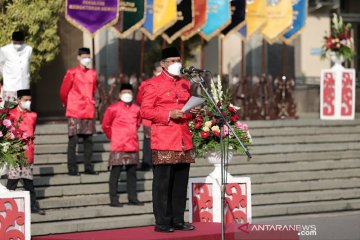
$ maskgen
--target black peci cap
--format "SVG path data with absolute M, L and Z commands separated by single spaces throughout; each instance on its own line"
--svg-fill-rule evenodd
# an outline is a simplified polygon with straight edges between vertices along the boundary
M 176 49 L 178 48 L 172 47 L 167 47 L 169 48 L 162 49 L 161 60 L 162 60 L 172 57 L 180 57 L 180 54 L 178 50 Z
M 31 90 L 29 89 L 22 89 L 17 91 L 17 96 L 19 99 L 24 96 L 31 96 Z
M 16 31 L 12 33 L 12 40 L 15 41 L 23 41 L 25 40 L 25 36 L 24 32 L 20 31 Z
M 91 49 L 87 48 L 82 47 L 84 48 L 79 48 L 78 51 L 78 55 L 86 54 L 90 54 L 90 50 Z

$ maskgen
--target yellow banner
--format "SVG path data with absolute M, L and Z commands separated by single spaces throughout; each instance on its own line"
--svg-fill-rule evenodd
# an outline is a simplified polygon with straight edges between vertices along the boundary
M 258 31 L 260 31 L 265 24 L 267 19 L 266 16 L 266 0 L 247 0 L 246 5 L 246 13 L 245 17 L 246 27 L 246 38 L 249 39 L 252 35 Z
M 278 37 L 280 37 L 291 28 L 292 24 L 293 17 L 292 0 L 267 0 L 267 22 L 266 26 L 262 29 L 262 33 L 265 39 L 271 44 L 276 41 Z
M 167 1 L 161 0 L 154 0 L 154 25 L 153 27 L 154 33 L 161 33 L 174 24 L 177 20 L 177 5 L 176 0 L 165 0 Z

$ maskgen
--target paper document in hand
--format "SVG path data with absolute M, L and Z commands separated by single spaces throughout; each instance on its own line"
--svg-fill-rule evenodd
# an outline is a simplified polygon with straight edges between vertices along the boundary
M 193 108 L 202 104 L 205 102 L 205 99 L 193 96 L 191 96 L 191 97 L 187 102 L 182 109 L 183 112 L 188 112 Z

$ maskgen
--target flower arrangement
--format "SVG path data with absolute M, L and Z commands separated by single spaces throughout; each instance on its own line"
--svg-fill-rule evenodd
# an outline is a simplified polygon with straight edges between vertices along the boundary
M 245 154 L 245 153 L 241 146 L 227 125 L 220 126 L 221 118 L 218 113 L 208 98 L 204 95 L 205 101 L 205 106 L 200 114 L 197 115 L 189 124 L 192 135 L 196 156 L 201 157 L 210 151 L 220 151 L 221 148 L 220 143 L 220 134 L 223 133 L 223 142 L 228 149 L 241 154 Z M 237 112 L 239 108 L 231 104 L 231 95 L 228 90 L 225 94 L 222 90 L 222 87 L 220 79 L 217 80 L 217 88 L 213 82 L 211 84 L 211 93 L 214 100 L 225 118 L 230 124 L 233 130 L 243 143 L 245 145 L 249 145 L 252 141 L 250 133 L 247 124 L 239 121 L 239 116 Z
M 344 24 L 342 17 L 338 17 L 334 12 L 332 20 L 332 30 L 330 35 L 324 37 L 324 43 L 322 47 L 323 51 L 321 56 L 323 59 L 331 52 L 336 53 L 337 57 L 343 57 L 345 61 L 350 60 L 356 55 L 353 49 L 353 41 L 350 35 L 350 32 L 352 27 L 350 23 Z
M 17 105 L 11 104 L 10 103 L 10 107 L 0 108 L 0 168 L 4 167 L 4 165 L 8 167 L 23 166 L 27 165 L 26 156 L 24 153 L 27 148 L 27 142 L 35 140 L 32 138 L 27 136 L 27 135 L 24 131 L 20 130 L 18 124 L 23 120 L 19 119 L 18 123 L 9 117 L 9 111 Z

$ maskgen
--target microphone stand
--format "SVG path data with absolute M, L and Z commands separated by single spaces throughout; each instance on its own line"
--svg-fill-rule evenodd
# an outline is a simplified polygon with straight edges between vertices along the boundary
M 218 114 L 219 118 L 220 125 L 220 138 L 221 160 L 221 216 L 221 240 L 225 240 L 225 224 L 224 213 L 225 191 L 227 180 L 225 174 L 225 169 L 228 164 L 228 148 L 226 148 L 223 139 L 223 127 L 225 124 L 239 143 L 246 154 L 248 158 L 252 158 L 251 154 L 246 147 L 242 142 L 235 132 L 226 119 L 222 114 L 220 109 L 215 102 L 215 101 L 204 85 L 204 79 L 202 73 L 209 72 L 212 82 L 212 75 L 210 71 L 206 71 L 202 72 L 194 72 L 189 74 L 191 82 L 198 83 L 215 109 Z M 196 80 L 192 75 L 196 75 L 200 80 Z

